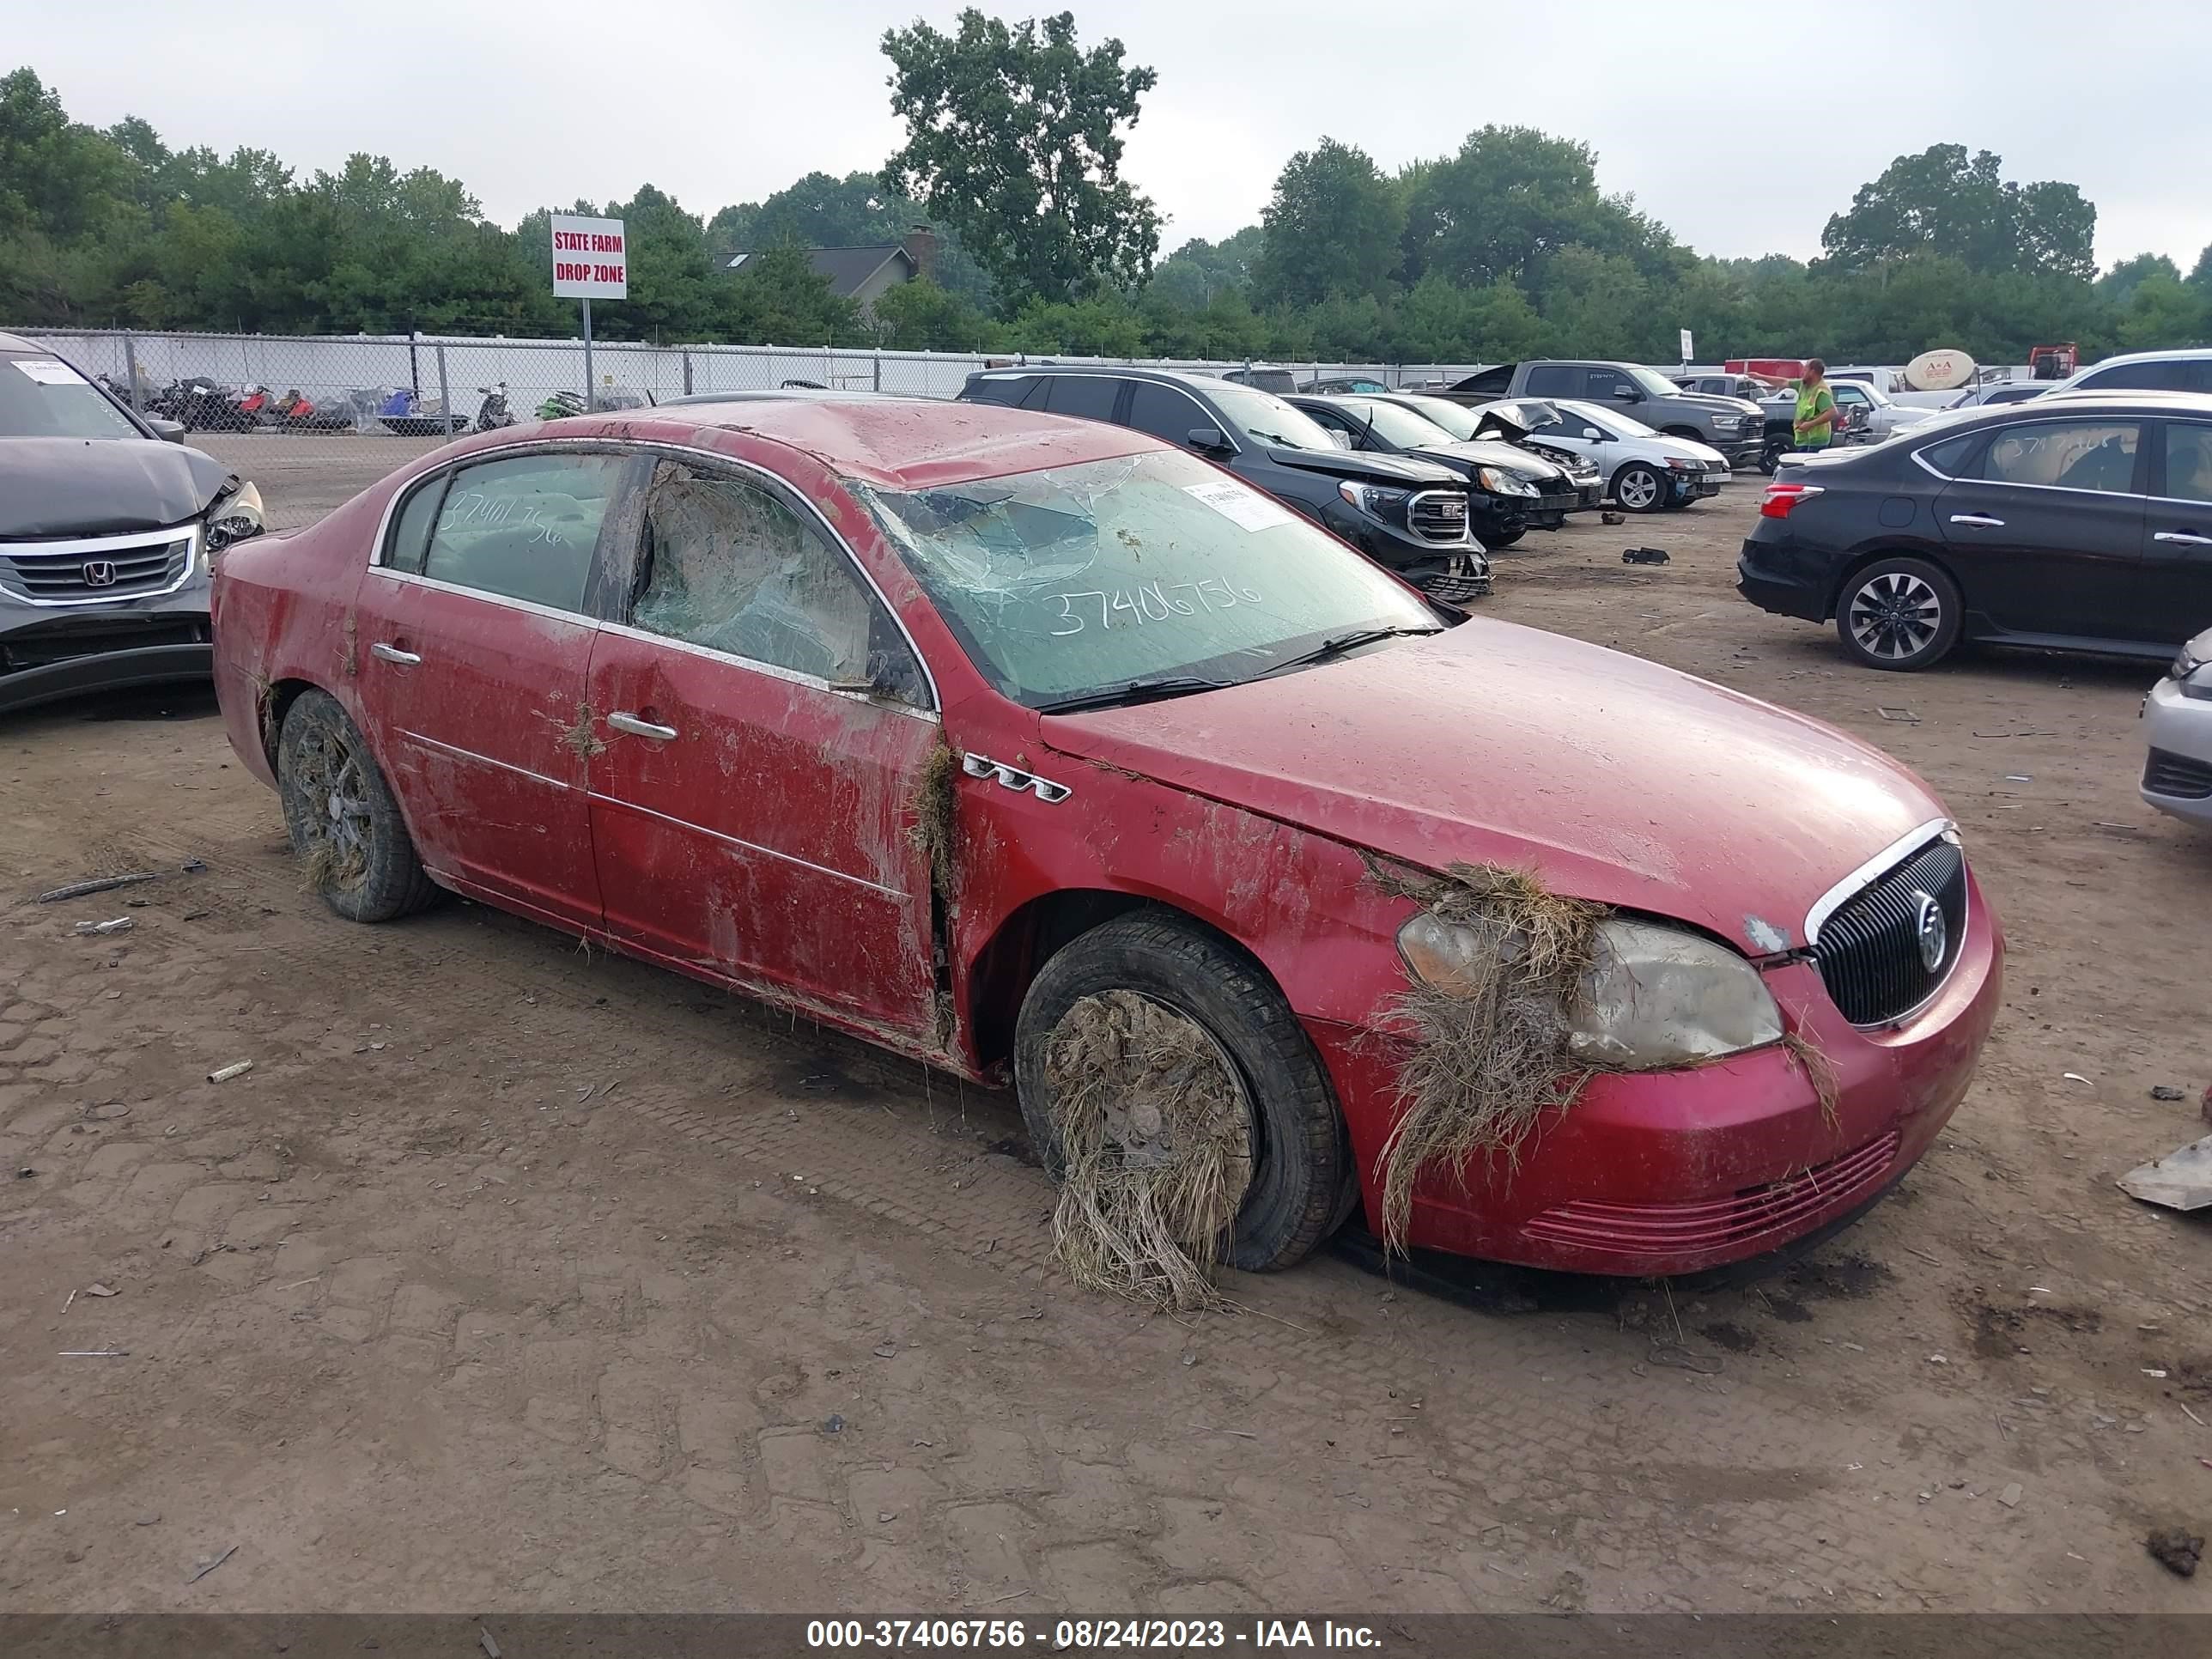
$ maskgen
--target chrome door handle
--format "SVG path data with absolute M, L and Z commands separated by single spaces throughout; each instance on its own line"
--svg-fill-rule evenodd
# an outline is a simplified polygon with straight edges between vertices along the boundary
M 2159 532 L 2154 533 L 2154 541 L 2193 546 L 2212 546 L 2212 537 L 2184 532 Z
M 672 726 L 649 722 L 628 713 L 614 712 L 605 716 L 607 724 L 615 730 L 658 741 L 674 740 L 679 734 L 678 729 Z
M 1948 522 L 1975 527 L 2003 527 L 2004 520 L 1992 516 L 1975 514 L 1952 514 Z
M 420 654 L 403 650 L 387 643 L 375 642 L 370 647 L 370 654 L 376 659 L 399 665 L 417 665 L 423 660 Z

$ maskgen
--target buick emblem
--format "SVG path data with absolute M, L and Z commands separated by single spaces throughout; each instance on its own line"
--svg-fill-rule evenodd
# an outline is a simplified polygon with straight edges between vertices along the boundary
M 1948 952 L 1948 924 L 1941 906 L 1934 897 L 1923 892 L 1916 892 L 1915 933 L 1920 958 L 1925 969 L 1932 975 L 1940 969 Z
M 94 561 L 84 563 L 82 568 L 82 580 L 88 587 L 100 588 L 114 585 L 118 579 L 117 566 L 111 561 Z

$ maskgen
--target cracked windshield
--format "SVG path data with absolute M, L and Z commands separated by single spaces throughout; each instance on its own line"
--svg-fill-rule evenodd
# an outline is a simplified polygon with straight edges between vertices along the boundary
M 909 494 L 860 489 L 979 668 L 1007 696 L 1036 708 L 1166 678 L 1227 684 L 1250 679 L 1334 640 L 1373 629 L 1428 633 L 1442 626 L 1434 612 L 1395 581 L 1271 498 L 1185 454 L 1156 453 L 1059 467 Z

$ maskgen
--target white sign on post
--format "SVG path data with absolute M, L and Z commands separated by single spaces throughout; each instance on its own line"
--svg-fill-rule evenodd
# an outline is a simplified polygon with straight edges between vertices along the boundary
M 550 216 L 554 274 L 553 293 L 556 298 L 626 300 L 626 261 L 624 222 L 619 220 L 555 215 Z
M 1687 329 L 1679 331 L 1680 336 L 1680 362 L 1686 364 L 1692 361 L 1693 355 L 1692 331 Z

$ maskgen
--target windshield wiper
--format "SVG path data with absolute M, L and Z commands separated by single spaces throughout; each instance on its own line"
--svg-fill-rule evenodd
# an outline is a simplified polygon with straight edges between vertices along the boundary
M 1425 636 L 1443 631 L 1441 628 L 1429 627 L 1416 628 L 1392 625 L 1370 628 L 1324 640 L 1318 647 L 1305 653 L 1275 665 L 1263 672 L 1268 675 L 1292 668 L 1320 663 L 1367 644 L 1400 636 Z
M 1061 698 L 1035 706 L 1037 714 L 1064 714 L 1168 698 L 1224 688 L 1232 682 L 1189 676 L 1169 676 L 1141 678 Z

